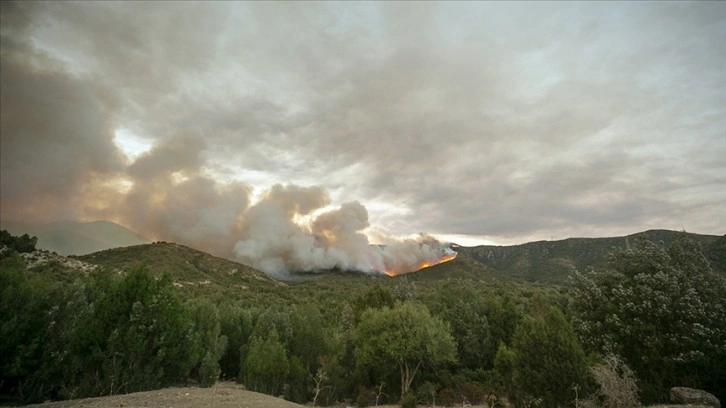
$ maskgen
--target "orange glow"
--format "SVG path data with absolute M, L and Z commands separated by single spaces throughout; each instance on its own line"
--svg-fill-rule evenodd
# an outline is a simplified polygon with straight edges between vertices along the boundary
M 437 262 L 431 263 L 424 261 L 420 263 L 415 267 L 408 271 L 402 271 L 395 269 L 385 270 L 384 273 L 390 277 L 392 277 L 403 273 L 414 272 L 450 261 L 456 258 L 457 252 L 452 254 L 444 254 Z

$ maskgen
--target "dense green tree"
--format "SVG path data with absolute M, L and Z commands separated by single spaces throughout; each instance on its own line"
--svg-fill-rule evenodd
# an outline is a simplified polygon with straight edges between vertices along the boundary
M 317 370 L 320 357 L 328 355 L 331 351 L 331 335 L 328 327 L 326 327 L 319 309 L 316 305 L 308 303 L 294 307 L 291 313 L 291 322 L 293 334 L 290 344 L 290 354 L 297 356 L 308 374 L 314 374 Z
M 507 350 L 500 350 L 498 365 L 502 367 L 508 364 L 507 359 L 511 358 L 512 382 L 512 398 L 523 403 L 527 397 L 541 398 L 543 407 L 555 407 L 569 405 L 574 398 L 570 391 L 573 384 L 584 386 L 587 380 L 587 365 L 584 353 L 571 326 L 560 310 L 553 306 L 546 307 L 543 311 L 539 305 L 540 310 L 533 310 L 534 316 L 526 316 L 517 328 L 512 339 L 511 357 L 507 356 Z
M 574 324 L 584 343 L 591 350 L 620 355 L 638 376 L 642 402 L 650 403 L 667 399 L 667 390 L 673 386 L 688 386 L 706 389 L 721 398 L 726 398 L 726 298 L 726 282 L 712 272 L 698 245 L 688 240 L 678 240 L 667 246 L 643 242 L 633 249 L 618 250 L 611 256 L 608 269 L 602 272 L 574 273 L 572 281 L 575 316 Z
M 347 396 L 354 394 L 357 383 L 353 377 L 356 373 L 355 366 L 355 357 L 354 353 L 355 347 L 354 337 L 355 327 L 355 317 L 351 306 L 346 301 L 340 309 L 340 315 L 338 318 L 338 324 L 334 331 L 334 341 L 337 346 L 332 348 L 333 351 L 330 359 L 326 365 L 326 370 L 333 389 L 341 399 Z
M 361 316 L 367 309 L 371 308 L 380 309 L 386 307 L 394 307 L 395 299 L 391 290 L 378 284 L 376 284 L 364 293 L 357 297 L 353 305 L 353 311 L 356 323 L 360 320 Z
M 456 344 L 446 323 L 438 317 L 432 316 L 427 307 L 408 302 L 402 303 L 398 302 L 393 308 L 369 309 L 361 315 L 361 320 L 356 330 L 356 358 L 359 365 L 397 368 L 399 372 L 401 397 L 407 393 L 420 368 L 425 365 L 434 366 L 442 363 L 456 361 Z
M 21 236 L 17 237 L 13 236 L 6 230 L 0 230 L 0 245 L 4 245 L 20 253 L 29 253 L 35 251 L 37 242 L 37 237 L 33 236 L 31 237 L 26 233 Z
M 186 377 L 189 371 L 197 362 L 194 355 L 189 355 L 188 350 L 194 347 L 193 327 L 172 285 L 168 274 L 156 279 L 146 268 L 137 268 L 128 272 L 124 278 L 115 283 L 108 294 L 99 300 L 94 316 L 97 327 L 96 347 L 100 348 L 103 360 L 101 364 L 105 387 L 108 393 L 128 392 L 151 389 L 172 384 L 175 380 Z
M 192 360 L 198 361 L 196 369 L 200 385 L 204 387 L 212 386 L 216 381 L 220 373 L 219 361 L 226 351 L 227 343 L 227 337 L 221 334 L 221 328 L 218 310 L 215 305 L 208 300 L 204 299 L 195 299 L 186 305 L 190 312 L 192 317 L 192 321 L 194 325 L 192 330 L 195 337 L 194 348 L 189 350 Z
M 494 374 L 493 378 L 496 379 L 495 384 L 493 384 L 498 391 L 508 395 L 515 395 L 513 384 L 513 377 L 515 354 L 503 341 L 499 346 L 494 361 Z
M 242 370 L 239 377 L 243 379 L 245 385 L 248 389 L 276 396 L 281 394 L 289 372 L 289 362 L 284 348 L 278 337 L 277 333 L 274 329 L 264 338 L 256 338 L 251 344 L 246 356 L 245 360 L 242 364 Z
M 511 343 L 511 338 L 522 317 L 521 313 L 517 309 L 514 301 L 510 295 L 506 295 L 501 298 L 497 297 L 485 297 L 484 301 L 488 323 L 490 328 L 491 338 L 491 343 L 497 345 L 502 342 L 507 343 Z
M 45 328 L 48 323 L 41 300 L 44 296 L 36 292 L 24 272 L 25 267 L 24 263 L 18 254 L 14 253 L 0 261 L 0 339 L 0 378 L 2 378 L 0 385 L 3 391 L 14 393 L 24 400 L 33 400 L 36 393 L 32 388 L 42 364 L 43 345 L 45 337 Z
M 431 307 L 431 312 L 440 317 L 450 325 L 452 334 L 457 343 L 458 361 L 460 367 L 472 370 L 479 368 L 491 368 L 496 350 L 496 344 L 493 344 L 487 315 L 487 307 L 482 296 L 470 287 L 448 285 L 440 294 Z
M 237 305 L 228 305 L 224 304 L 220 306 L 220 320 L 221 334 L 227 338 L 228 345 L 225 352 L 219 362 L 222 375 L 226 378 L 236 378 L 240 371 L 240 362 L 243 358 L 240 354 L 241 349 L 246 348 L 251 334 L 254 328 L 252 312 Z
M 260 339 L 265 339 L 274 331 L 278 341 L 282 344 L 286 351 L 289 351 L 292 339 L 294 334 L 292 324 L 290 317 L 289 308 L 284 306 L 275 305 L 268 308 L 258 316 L 253 331 L 250 336 L 250 342 Z
M 289 366 L 284 396 L 285 399 L 299 403 L 304 403 L 307 401 L 308 387 L 308 382 L 309 374 L 307 369 L 299 357 L 294 355 L 289 358 Z

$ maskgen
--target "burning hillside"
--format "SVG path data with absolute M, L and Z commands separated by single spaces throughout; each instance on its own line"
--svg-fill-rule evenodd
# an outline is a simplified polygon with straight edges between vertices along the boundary
M 263 198 L 244 212 L 240 233 L 241 237 L 234 246 L 234 257 L 238 260 L 273 275 L 278 275 L 293 271 L 308 272 L 335 269 L 355 271 L 384 273 L 390 275 L 412 272 L 453 258 L 456 254 L 445 244 L 428 235 L 422 234 L 414 239 L 391 239 L 392 243 L 384 246 L 372 246 L 363 231 L 369 226 L 368 213 L 365 207 L 357 201 L 345 203 L 335 210 L 320 212 L 329 202 L 327 194 L 320 188 L 276 185 L 266 193 Z M 297 221 L 306 217 L 312 221 L 306 222 Z

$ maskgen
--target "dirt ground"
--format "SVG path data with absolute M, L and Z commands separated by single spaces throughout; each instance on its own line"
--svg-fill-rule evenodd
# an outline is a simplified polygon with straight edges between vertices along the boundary
M 55 402 L 31 405 L 26 407 L 43 408 L 179 408 L 196 408 L 200 407 L 221 408 L 301 408 L 301 405 L 263 394 L 244 390 L 241 386 L 231 382 L 224 382 L 210 388 L 174 388 L 112 396 Z
M 306 406 L 293 403 L 279 398 L 246 390 L 240 385 L 233 382 L 221 382 L 210 388 L 201 388 L 191 387 L 181 388 L 177 387 L 151 391 L 112 396 L 53 402 L 25 406 L 24 408 L 162 408 L 195 408 L 199 407 L 220 408 L 293 408 L 312 407 L 311 403 Z M 399 408 L 399 405 L 379 405 L 378 408 Z M 335 408 L 346 408 L 355 404 L 342 404 Z M 482 406 L 471 406 L 471 408 L 486 408 Z M 420 403 L 419 407 L 426 407 Z M 462 406 L 458 403 L 456 407 Z

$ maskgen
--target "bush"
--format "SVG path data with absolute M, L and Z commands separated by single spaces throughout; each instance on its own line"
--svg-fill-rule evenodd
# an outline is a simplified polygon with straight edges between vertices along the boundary
M 363 408 L 368 407 L 371 399 L 372 393 L 370 390 L 365 387 L 361 386 L 359 390 L 359 391 L 356 403 L 356 407 L 361 408 Z
M 445 407 L 452 407 L 457 401 L 457 396 L 455 391 L 451 388 L 446 387 L 439 391 L 439 399 L 441 404 Z
M 460 386 L 460 391 L 463 399 L 464 399 L 469 403 L 475 405 L 479 405 L 484 401 L 486 394 L 484 390 L 483 386 L 472 382 L 466 382 Z
M 418 401 L 416 396 L 414 393 L 408 392 L 410 393 L 407 393 L 401 398 L 400 403 L 401 408 L 414 408 L 418 405 L 417 404 Z
M 602 405 L 606 408 L 626 408 L 639 406 L 637 380 L 633 372 L 617 355 L 609 354 L 604 358 L 603 362 L 591 368 L 591 373 L 599 386 L 599 390 L 596 396 L 602 399 Z

